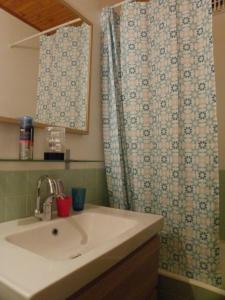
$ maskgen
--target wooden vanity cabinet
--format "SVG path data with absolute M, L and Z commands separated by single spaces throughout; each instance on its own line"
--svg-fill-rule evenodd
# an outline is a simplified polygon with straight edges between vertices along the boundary
M 120 262 L 70 297 L 66 300 L 156 300 L 156 288 L 158 277 L 159 245 L 160 247 L 159 237 L 157 235 Z

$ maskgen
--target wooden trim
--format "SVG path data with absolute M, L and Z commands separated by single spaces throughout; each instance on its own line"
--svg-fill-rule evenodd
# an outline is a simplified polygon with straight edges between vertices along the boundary
M 22 43 L 30 40 L 33 39 L 37 38 L 43 35 L 48 35 L 53 32 L 57 31 L 59 28 L 70 25 L 76 24 L 82 22 L 81 18 L 77 18 L 77 19 L 61 24 L 49 29 L 43 31 L 32 35 L 30 36 L 15 42 L 11 44 L 10 45 L 11 48 L 17 47 L 18 45 Z
M 14 124 L 19 125 L 19 120 L 15 118 L 6 117 L 0 116 L 0 123 L 10 124 Z
M 90 106 L 91 92 L 92 86 L 91 82 L 92 76 L 92 65 L 93 47 L 93 26 L 91 23 L 90 27 L 90 31 L 89 44 L 90 42 L 89 51 L 89 64 L 88 68 L 89 72 L 88 87 L 87 95 L 86 112 L 86 131 L 89 132 L 90 120 Z
M 84 22 L 91 26 L 93 25 L 91 21 L 90 21 L 79 12 L 73 7 L 69 4 L 63 0 L 58 0 L 58 2 L 62 3 L 64 6 L 74 11 L 75 14 L 82 19 L 83 19 Z
M 0 116 L 0 123 L 16 125 L 20 126 L 20 122 L 19 119 L 15 118 L 7 117 Z M 71 133 L 83 135 L 87 135 L 88 133 L 88 131 L 87 130 L 83 130 L 68 128 L 66 128 L 66 132 L 69 133 Z M 54 126 L 50 124 L 45 124 L 37 122 L 34 122 L 34 127 L 37 128 L 43 129 L 50 126 Z

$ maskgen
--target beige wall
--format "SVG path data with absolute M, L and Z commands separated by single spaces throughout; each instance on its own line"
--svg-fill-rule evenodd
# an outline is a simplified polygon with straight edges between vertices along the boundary
M 219 129 L 219 159 L 220 169 L 225 169 L 225 13 L 214 15 L 213 20 L 214 42 L 214 55 L 215 59 L 216 81 L 217 97 L 218 105 L 217 105 Z
M 72 134 L 67 134 L 67 146 L 71 151 L 71 157 L 74 159 L 103 160 L 102 126 L 101 121 L 100 87 L 100 7 L 99 0 L 68 0 L 67 2 L 92 22 L 94 26 L 93 43 L 93 57 L 91 83 L 90 118 L 90 128 L 89 135 L 85 136 Z M 9 158 L 18 157 L 18 138 L 19 130 L 18 126 L 12 125 L 0 124 L 0 158 Z M 43 156 L 44 146 L 44 139 L 43 130 L 38 129 L 35 133 L 35 152 L 34 150 L 35 157 L 40 158 Z M 26 168 L 26 167 L 16 164 L 11 164 L 10 169 L 14 168 L 17 169 Z M 7 168 L 5 164 L 0 163 L 0 170 Z M 22 51 L 26 54 L 26 50 L 20 50 Z M 3 76 L 1 69 L 0 71 L 1 76 Z M 0 116 L 1 114 L 1 106 L 0 108 Z M 53 169 L 55 165 L 51 165 Z M 43 166 L 39 165 L 42 169 Z M 47 167 L 49 170 L 49 165 Z
M 37 84 L 39 50 L 16 48 L 10 48 L 9 44 L 24 38 L 37 32 L 36 30 L 1 9 L 0 10 L 0 64 L 1 68 L 0 75 L 0 115 L 8 117 L 18 117 L 22 115 L 34 115 L 34 111 L 36 94 Z M 28 45 L 32 47 L 32 44 Z

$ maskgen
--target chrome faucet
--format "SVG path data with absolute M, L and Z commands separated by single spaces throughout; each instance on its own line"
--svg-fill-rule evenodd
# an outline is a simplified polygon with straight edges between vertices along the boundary
M 56 180 L 52 178 L 51 179 L 48 175 L 44 175 L 39 178 L 37 186 L 37 196 L 35 213 L 35 217 L 36 217 L 41 220 L 47 221 L 52 219 L 52 212 L 53 204 L 57 197 L 59 197 L 63 195 L 63 184 L 61 180 Z M 41 191 L 41 187 L 44 182 L 48 183 L 49 190 L 49 194 L 47 198 L 43 201 L 43 205 L 41 208 L 41 197 L 40 195 Z

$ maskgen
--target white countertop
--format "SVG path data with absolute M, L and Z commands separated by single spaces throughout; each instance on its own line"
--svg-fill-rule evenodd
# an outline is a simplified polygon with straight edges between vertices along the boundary
M 50 260 L 6 241 L 6 237 L 10 235 L 43 226 L 52 222 L 37 221 L 34 217 L 3 223 L 0 224 L 0 300 L 23 300 L 27 299 L 44 300 L 63 300 L 74 293 L 101 274 L 132 252 L 155 235 L 162 229 L 164 219 L 160 216 L 149 214 L 145 214 L 91 205 L 86 207 L 85 212 L 96 212 L 102 214 L 118 216 L 137 221 L 137 225 L 116 237 L 98 246 L 81 256 L 73 260 Z M 107 224 L 102 225 L 107 227 Z

